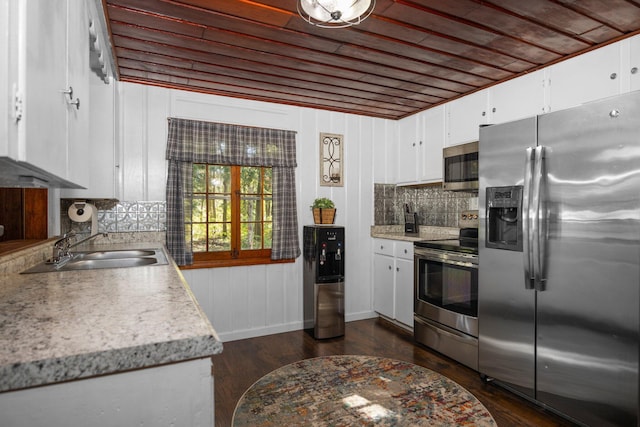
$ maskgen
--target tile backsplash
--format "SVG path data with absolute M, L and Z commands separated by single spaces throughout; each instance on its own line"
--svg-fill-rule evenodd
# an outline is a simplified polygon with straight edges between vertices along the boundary
M 134 201 L 130 202 L 110 200 L 88 200 L 95 205 L 98 211 L 98 232 L 118 233 L 123 232 L 146 232 L 155 231 L 162 232 L 166 231 L 166 201 Z M 61 199 L 61 233 L 74 231 L 78 234 L 88 234 L 91 230 L 91 221 L 78 223 L 71 221 L 68 215 L 68 209 L 74 203 L 75 199 Z
M 423 225 L 445 227 L 458 227 L 458 219 L 463 211 L 473 209 L 477 203 L 477 193 L 469 192 L 459 192 L 443 191 L 440 184 L 422 187 L 403 187 L 392 184 L 374 184 L 374 225 L 397 225 L 404 224 L 404 204 L 408 203 L 418 215 L 418 224 Z

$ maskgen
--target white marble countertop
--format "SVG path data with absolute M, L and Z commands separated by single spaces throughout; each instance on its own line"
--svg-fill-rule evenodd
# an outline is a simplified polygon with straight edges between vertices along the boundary
M 222 343 L 198 304 L 185 280 L 173 262 L 169 257 L 169 264 L 142 267 L 29 274 L 9 273 L 3 274 L 0 290 L 0 392 L 120 372 L 210 356 L 222 352 Z M 158 243 L 99 246 L 91 249 L 157 248 L 163 245 Z

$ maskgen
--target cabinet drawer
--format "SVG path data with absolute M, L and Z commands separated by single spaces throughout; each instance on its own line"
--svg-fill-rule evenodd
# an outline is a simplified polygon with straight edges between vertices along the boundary
M 394 241 L 386 239 L 374 239 L 374 253 L 387 255 L 394 256 Z
M 407 242 L 399 241 L 395 243 L 395 248 L 394 255 L 396 258 L 400 258 L 404 259 L 413 260 L 413 242 Z

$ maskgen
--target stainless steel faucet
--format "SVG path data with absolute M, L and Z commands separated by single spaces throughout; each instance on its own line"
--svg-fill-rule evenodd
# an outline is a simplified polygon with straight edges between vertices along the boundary
M 54 243 L 53 252 L 52 256 L 51 263 L 62 266 L 71 259 L 70 249 L 88 241 L 97 237 L 101 236 L 105 237 L 108 236 L 108 233 L 99 233 L 88 237 L 72 244 L 70 242 L 71 238 L 77 234 L 73 231 L 64 234 L 62 238 L 58 240 Z

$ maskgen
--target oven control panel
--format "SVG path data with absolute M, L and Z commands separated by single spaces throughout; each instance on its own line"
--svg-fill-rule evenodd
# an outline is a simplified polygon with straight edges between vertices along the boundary
M 458 228 L 478 228 L 479 224 L 478 215 L 478 210 L 468 210 L 460 213 L 458 220 Z

